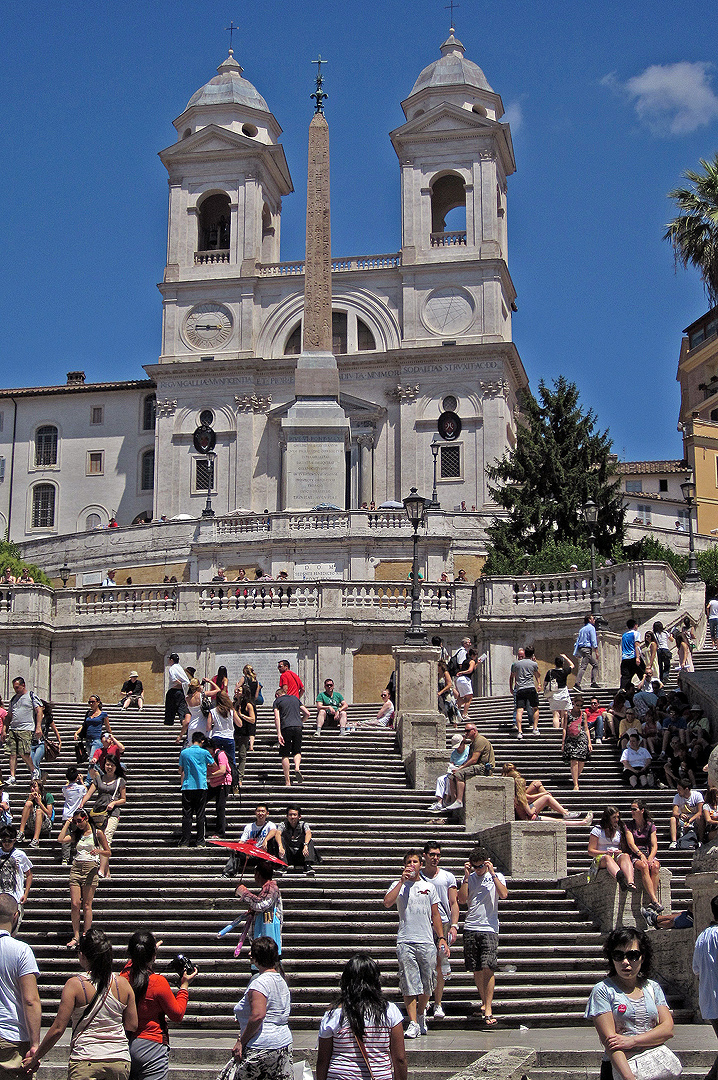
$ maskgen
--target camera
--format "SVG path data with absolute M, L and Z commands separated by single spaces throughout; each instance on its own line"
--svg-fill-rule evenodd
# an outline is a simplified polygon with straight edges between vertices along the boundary
M 181 977 L 185 974 L 190 974 L 194 969 L 194 965 L 190 959 L 184 954 L 176 954 L 169 962 L 168 969 L 174 972 Z

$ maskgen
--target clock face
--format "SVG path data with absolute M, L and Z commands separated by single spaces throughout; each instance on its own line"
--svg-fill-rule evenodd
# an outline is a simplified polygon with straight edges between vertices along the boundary
M 433 291 L 427 299 L 423 311 L 423 316 L 425 324 L 429 330 L 438 335 L 457 335 L 466 331 L 473 321 L 474 311 L 470 296 L 462 290 L 447 287 Z
M 221 348 L 228 342 L 231 337 L 233 329 L 233 321 L 230 311 L 222 305 L 211 303 L 194 306 L 185 319 L 183 331 L 186 342 L 191 347 L 199 350 L 207 348 Z

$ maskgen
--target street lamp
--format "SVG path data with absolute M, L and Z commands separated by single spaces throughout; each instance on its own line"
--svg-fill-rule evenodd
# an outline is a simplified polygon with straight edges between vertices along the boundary
M 692 509 L 695 502 L 696 486 L 691 473 L 680 486 L 683 498 L 687 505 L 688 509 L 689 555 L 689 566 L 685 581 L 698 582 L 703 581 L 698 570 L 694 541 L 693 522 L 693 513 Z
M 59 572 L 61 580 L 62 580 L 63 588 L 65 588 L 71 573 L 71 570 L 67 564 L 67 560 L 66 558 Z
M 403 501 L 404 508 L 413 529 L 413 551 L 411 601 L 411 621 L 410 626 L 405 633 L 404 644 L 421 645 L 428 645 L 426 633 L 422 626 L 422 622 L 420 602 L 420 587 L 418 571 L 418 530 L 424 519 L 425 511 L 430 501 L 419 495 L 415 486 Z
M 597 584 L 595 556 L 595 529 L 598 519 L 598 508 L 595 502 L 589 499 L 582 508 L 582 515 L 584 520 L 589 527 L 589 539 L 591 558 L 591 578 L 590 601 L 591 613 L 598 627 L 602 622 L 600 611 L 601 602 Z
M 433 457 L 433 483 L 432 500 L 426 504 L 428 509 L 440 509 L 440 504 L 437 495 L 437 463 L 440 447 L 440 442 L 435 435 L 430 445 L 431 452 Z
M 211 501 L 211 492 L 214 476 L 214 460 L 216 455 L 211 452 L 207 453 L 207 493 L 205 506 L 202 512 L 202 518 L 210 518 L 215 516 L 215 512 L 212 508 Z

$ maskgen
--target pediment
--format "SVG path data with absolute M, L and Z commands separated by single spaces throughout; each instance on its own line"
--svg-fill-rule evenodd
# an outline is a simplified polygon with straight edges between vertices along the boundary
M 443 134 L 449 131 L 459 134 L 464 133 L 476 133 L 482 131 L 493 131 L 503 126 L 497 122 L 450 103 L 444 102 L 406 123 L 391 133 L 391 138 L 401 139 L 423 135 Z
M 216 125 L 210 125 L 165 149 L 160 154 L 162 161 L 180 157 L 185 158 L 210 152 L 237 151 L 250 151 L 255 154 L 258 148 L 269 150 L 269 146 L 235 132 L 229 131 Z
M 339 392 L 339 403 L 348 417 L 355 422 L 368 421 L 366 422 L 376 421 L 387 413 L 386 407 L 367 399 L 362 399 Z M 296 399 L 292 399 L 270 410 L 267 415 L 269 419 L 278 422 L 286 416 L 291 406 L 295 403 Z

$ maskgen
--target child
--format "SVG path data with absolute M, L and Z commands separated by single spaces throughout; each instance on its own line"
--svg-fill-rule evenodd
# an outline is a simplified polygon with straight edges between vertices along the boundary
M 15 825 L 2 825 L 0 829 L 0 890 L 13 896 L 17 903 L 20 914 L 18 927 L 22 919 L 23 906 L 27 900 L 33 877 L 32 870 L 32 863 L 21 849 L 16 846 L 18 829 Z
M 62 789 L 64 800 L 62 818 L 63 824 L 72 818 L 87 793 L 87 787 L 79 778 L 79 769 L 75 766 L 69 766 L 66 772 L 67 783 Z M 69 838 L 62 842 L 62 865 L 69 865 L 70 860 L 71 842 Z

